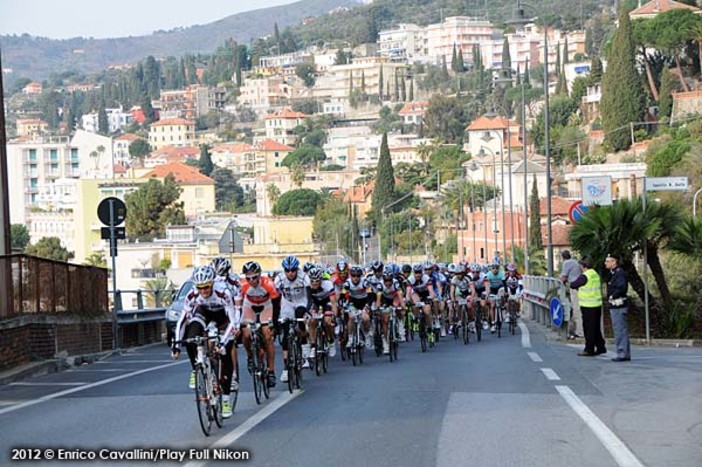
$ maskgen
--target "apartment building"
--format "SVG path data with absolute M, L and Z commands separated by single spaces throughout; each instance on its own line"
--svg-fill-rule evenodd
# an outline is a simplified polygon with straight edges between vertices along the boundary
M 224 88 L 216 87 L 210 87 L 199 85 L 191 85 L 179 90 L 162 91 L 160 95 L 161 109 L 164 118 L 176 118 L 195 119 L 206 114 L 211 111 L 221 110 L 224 109 L 226 92 Z
M 17 119 L 16 126 L 17 136 L 22 137 L 30 137 L 39 136 L 47 133 L 48 129 L 48 123 L 43 121 L 39 119 Z
M 168 118 L 157 121 L 151 124 L 149 132 L 149 144 L 154 149 L 158 149 L 169 145 L 182 147 L 185 146 L 195 146 L 197 142 L 195 134 L 195 121 L 179 118 Z
M 265 117 L 265 134 L 267 139 L 273 140 L 285 145 L 291 145 L 295 144 L 297 137 L 293 132 L 294 128 L 304 123 L 304 119 L 308 117 L 305 113 L 296 112 L 289 108 L 285 108 L 278 112 L 270 114 Z
M 249 107 L 254 110 L 267 110 L 281 107 L 289 105 L 290 100 L 293 96 L 293 86 L 289 84 L 282 76 L 271 76 L 255 79 L 246 79 L 243 86 L 240 89 L 240 94 L 237 99 L 237 103 L 241 106 Z
M 99 117 L 98 112 L 94 112 L 85 114 L 81 117 L 81 127 L 86 131 L 93 133 L 97 133 L 101 131 L 106 132 L 113 133 L 125 128 L 133 122 L 132 112 L 126 112 L 120 107 L 118 108 L 109 108 L 105 109 L 108 121 L 108 129 L 103 129 L 99 128 Z
M 380 31 L 378 35 L 379 54 L 383 57 L 386 57 L 390 62 L 409 63 L 427 61 L 428 57 L 427 40 L 427 33 L 426 29 L 415 24 L 407 23 L 401 23 L 395 29 Z
M 246 161 L 254 158 L 254 147 L 246 143 L 223 143 L 214 145 L 210 151 L 212 162 L 217 166 L 231 170 L 233 174 L 237 175 L 245 172 Z
M 396 72 L 401 76 L 406 76 L 407 65 L 402 63 L 392 63 L 387 57 L 375 56 L 353 58 L 351 63 L 333 66 L 330 72 L 331 76 L 327 83 L 328 88 L 324 91 L 324 95 L 336 101 L 347 101 L 350 88 L 361 90 L 364 83 L 366 92 L 370 95 L 378 95 L 381 70 L 383 75 L 384 84 L 383 95 L 386 96 L 388 92 L 388 86 L 391 94 L 395 93 L 395 81 L 394 77 Z
M 499 32 L 495 31 L 491 22 L 487 20 L 463 16 L 447 17 L 443 22 L 426 26 L 427 48 L 427 54 L 437 64 L 441 64 L 444 58 L 447 64 L 451 63 L 454 46 L 463 51 L 464 61 L 468 64 L 472 59 L 471 51 L 474 45 L 489 42 L 499 37 Z
M 129 146 L 135 141 L 142 138 L 132 133 L 125 133 L 113 139 L 113 143 L 112 144 L 115 163 L 127 166 L 131 165 L 131 157 L 129 151 Z

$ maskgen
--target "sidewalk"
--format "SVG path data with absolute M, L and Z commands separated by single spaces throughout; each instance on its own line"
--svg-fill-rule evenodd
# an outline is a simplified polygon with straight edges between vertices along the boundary
M 653 347 L 702 347 L 702 340 L 698 339 L 665 339 L 651 338 L 650 343 L 647 343 L 645 338 L 638 338 L 630 337 L 630 345 Z M 560 334 L 550 326 L 545 326 L 540 324 L 535 321 L 530 319 L 531 323 L 543 331 L 546 342 L 555 342 L 579 344 L 585 344 L 584 338 L 568 339 L 563 335 Z M 614 339 L 610 337 L 605 337 L 606 344 L 614 345 Z

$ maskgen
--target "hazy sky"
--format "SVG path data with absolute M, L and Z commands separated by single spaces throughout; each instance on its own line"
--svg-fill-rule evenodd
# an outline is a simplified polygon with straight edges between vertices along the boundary
M 212 22 L 235 13 L 291 3 L 298 0 L 118 0 L 114 1 L 104 0 L 0 0 L 0 34 L 20 34 L 27 33 L 31 35 L 62 39 L 80 36 L 97 38 L 145 35 L 157 30 L 163 30 Z

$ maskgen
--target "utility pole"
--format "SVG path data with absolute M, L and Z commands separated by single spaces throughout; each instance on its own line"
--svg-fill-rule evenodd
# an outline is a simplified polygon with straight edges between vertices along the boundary
M 7 143 L 5 130 L 4 95 L 4 90 L 2 78 L 2 64 L 0 59 L 0 256 L 11 254 L 11 234 L 9 202 L 7 152 Z M 12 268 L 9 258 L 0 265 L 0 306 L 4 308 L 5 313 L 9 314 L 13 309 L 12 276 Z

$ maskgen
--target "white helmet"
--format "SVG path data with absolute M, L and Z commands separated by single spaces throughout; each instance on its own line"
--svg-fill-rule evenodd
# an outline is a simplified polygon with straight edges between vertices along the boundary
M 195 269 L 192 276 L 192 280 L 195 286 L 201 286 L 213 283 L 215 278 L 215 271 L 209 266 L 200 266 Z

